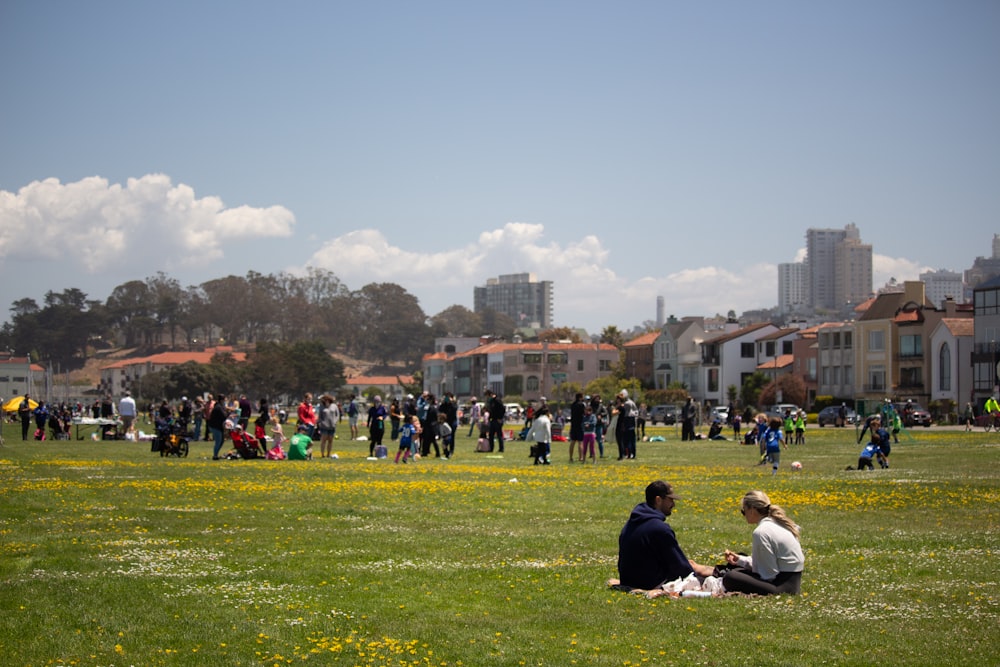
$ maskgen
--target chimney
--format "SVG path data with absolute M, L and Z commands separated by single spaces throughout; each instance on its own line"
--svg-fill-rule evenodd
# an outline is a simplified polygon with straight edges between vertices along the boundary
M 925 286 L 923 282 L 919 281 L 904 281 L 904 302 L 908 302 L 912 301 L 921 306 L 923 306 L 925 302 Z

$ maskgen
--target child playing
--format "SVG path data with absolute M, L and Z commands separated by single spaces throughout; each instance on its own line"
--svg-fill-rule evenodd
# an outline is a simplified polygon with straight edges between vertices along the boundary
M 551 437 L 551 421 L 547 407 L 541 407 L 536 413 L 530 430 L 525 439 L 533 439 L 537 444 L 532 448 L 533 452 L 534 465 L 549 465 L 549 460 Z
M 764 437 L 765 445 L 765 457 L 772 463 L 772 475 L 776 474 L 778 470 L 780 462 L 780 454 L 782 445 L 787 450 L 788 446 L 785 441 L 781 426 L 783 421 L 777 417 L 773 417 L 770 421 Z
M 596 464 L 596 454 L 595 450 L 596 440 L 597 418 L 593 413 L 592 407 L 588 404 L 585 408 L 582 424 L 583 438 L 580 445 L 579 458 L 581 463 L 585 463 L 588 449 L 592 462 Z
M 871 439 L 865 446 L 859 456 L 857 467 L 858 471 L 866 469 L 873 470 L 872 459 L 879 458 L 880 465 L 884 468 L 888 467 L 888 462 L 883 460 L 883 455 L 881 451 L 881 447 L 884 442 L 888 449 L 890 437 L 888 432 L 881 427 L 881 420 L 879 416 L 875 415 L 870 419 L 868 423 L 871 433 Z M 853 470 L 853 467 L 848 466 L 848 470 Z
M 413 423 L 415 418 L 412 414 L 405 417 L 399 433 L 399 444 L 395 459 L 395 463 L 399 462 L 401 453 L 404 464 L 409 456 L 415 440 L 415 429 Z
M 443 457 L 447 460 L 453 456 L 454 448 L 454 433 L 447 421 L 447 415 L 441 412 L 438 416 L 438 434 L 442 441 L 443 449 Z

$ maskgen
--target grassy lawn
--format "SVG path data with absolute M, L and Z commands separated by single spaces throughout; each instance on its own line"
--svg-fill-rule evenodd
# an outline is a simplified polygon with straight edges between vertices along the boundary
M 639 444 L 638 460 L 617 462 L 617 453 L 594 466 L 568 465 L 566 444 L 554 444 L 552 466 L 531 466 L 525 442 L 511 443 L 503 457 L 474 453 L 473 441 L 460 436 L 454 461 L 427 459 L 408 465 L 366 460 L 368 443 L 337 442 L 338 459 L 308 462 L 210 461 L 210 443 L 193 443 L 189 459 L 162 459 L 143 442 L 21 442 L 18 428 L 8 424 L 0 457 L 0 651 L 6 665 L 546 665 L 1000 665 L 1000 434 L 918 428 L 894 447 L 890 471 L 846 472 L 859 453 L 853 430 L 810 427 L 807 445 L 790 448 L 776 477 L 756 462 L 756 449 L 727 442 L 682 443 L 674 427 L 654 428 L 667 442 Z M 748 489 L 763 489 L 802 525 L 806 567 L 802 597 L 651 600 L 606 589 L 615 569 L 618 532 L 649 480 L 669 480 L 683 497 L 671 521 L 690 558 L 716 563 L 726 547 L 748 550 L 751 529 L 738 514 L 739 500 Z M 804 463 L 798 474 L 788 468 L 794 459 Z

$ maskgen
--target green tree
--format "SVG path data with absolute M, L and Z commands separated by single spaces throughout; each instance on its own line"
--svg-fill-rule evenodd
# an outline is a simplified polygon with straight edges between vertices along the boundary
M 614 325 L 609 325 L 602 330 L 600 337 L 600 342 L 613 345 L 620 350 L 623 348 L 625 342 L 623 333 Z
M 743 406 L 758 406 L 761 392 L 762 390 L 770 381 L 768 376 L 760 371 L 756 371 L 744 380 L 741 390 L 741 398 Z
M 482 321 L 482 332 L 484 334 L 508 340 L 512 339 L 516 326 L 516 324 L 513 319 L 504 313 L 488 308 L 479 313 Z
M 147 282 L 132 280 L 115 287 L 105 303 L 107 313 L 111 323 L 123 334 L 125 347 L 135 347 L 148 343 L 156 322 L 153 314 L 152 299 Z
M 582 342 L 578 333 L 574 330 L 568 327 L 560 327 L 544 330 L 538 333 L 537 338 L 539 342 L 556 342 L 566 340 L 576 343 Z
M 476 313 L 461 305 L 452 305 L 431 318 L 430 324 L 438 336 L 479 336 L 483 330 L 482 318 Z
M 254 350 L 247 355 L 247 362 L 240 370 L 239 378 L 241 386 L 247 394 L 259 398 L 267 398 L 272 401 L 282 396 L 303 394 L 297 381 L 291 347 L 286 344 L 271 342 L 263 342 L 257 344 Z
M 764 407 L 778 403 L 790 403 L 806 408 L 807 391 L 804 382 L 800 376 L 793 374 L 783 374 L 774 381 L 767 384 L 762 390 L 758 399 L 760 406 Z M 781 401 L 777 400 L 778 389 L 781 391 Z
M 321 392 L 331 390 L 344 384 L 345 380 L 343 363 L 338 359 L 332 358 L 320 341 L 302 341 L 292 344 L 289 349 L 290 363 L 296 381 L 292 393 L 296 395 L 300 395 L 306 392 Z
M 164 272 L 160 272 L 146 280 L 147 289 L 153 305 L 153 318 L 160 329 L 166 328 L 169 332 L 171 349 L 176 349 L 176 330 L 180 324 L 184 315 L 182 310 L 185 304 L 184 291 L 177 280 L 169 277 Z
M 390 360 L 417 361 L 426 349 L 430 349 L 432 342 L 427 319 L 416 298 L 398 285 L 391 283 L 372 283 L 359 290 L 357 305 L 360 321 L 364 323 L 365 335 L 359 343 L 360 350 L 369 355 L 378 355 L 383 364 L 389 365 Z
M 204 282 L 200 286 L 205 296 L 208 315 L 214 324 L 221 328 L 224 341 L 230 344 L 234 344 L 242 340 L 247 326 L 248 311 L 252 307 L 249 298 L 249 287 L 247 281 L 241 277 L 231 275 L 225 277 Z

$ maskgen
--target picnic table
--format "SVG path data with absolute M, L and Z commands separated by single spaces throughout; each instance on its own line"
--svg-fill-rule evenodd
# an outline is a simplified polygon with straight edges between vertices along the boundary
M 115 435 L 117 438 L 117 431 L 120 423 L 117 419 L 97 418 L 76 417 L 72 419 L 72 424 L 74 428 L 74 433 L 77 440 L 81 440 L 85 438 L 81 433 L 81 428 L 87 428 L 92 427 L 103 434 L 105 426 L 115 426 Z

